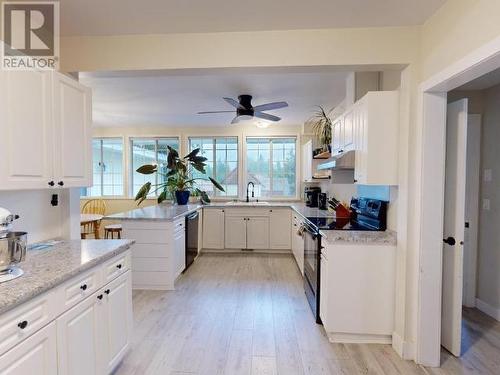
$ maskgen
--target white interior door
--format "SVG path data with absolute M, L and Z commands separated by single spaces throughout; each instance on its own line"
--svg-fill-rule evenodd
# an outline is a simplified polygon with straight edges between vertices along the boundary
M 441 344 L 455 356 L 460 356 L 461 350 L 462 291 L 463 281 L 463 249 L 465 214 L 466 168 L 467 128 L 467 98 L 449 104 L 447 110 L 446 174 L 445 189 L 444 243 L 443 248 L 443 264 Z

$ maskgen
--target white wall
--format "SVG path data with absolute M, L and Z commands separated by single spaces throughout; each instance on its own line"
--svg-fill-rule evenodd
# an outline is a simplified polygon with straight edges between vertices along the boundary
M 14 214 L 18 214 L 20 218 L 16 220 L 13 229 L 17 231 L 23 231 L 28 232 L 28 242 L 31 243 L 58 237 L 69 238 L 70 234 L 69 213 L 69 189 L 61 189 L 59 190 L 46 190 L 18 191 L 0 192 L 0 206 L 6 208 Z M 53 207 L 50 202 L 52 194 L 59 191 L 59 206 Z M 77 215 L 79 215 L 79 208 L 73 208 Z M 72 227 L 74 233 L 75 224 Z
M 492 169 L 492 182 L 487 182 L 482 178 L 480 191 L 481 199 L 490 199 L 490 210 L 484 210 L 480 204 L 480 214 L 479 237 L 477 298 L 489 305 L 500 312 L 500 192 L 500 155 L 499 151 L 500 137 L 500 84 L 490 89 L 484 91 L 484 106 L 482 130 L 481 169 L 483 173 L 485 169 Z

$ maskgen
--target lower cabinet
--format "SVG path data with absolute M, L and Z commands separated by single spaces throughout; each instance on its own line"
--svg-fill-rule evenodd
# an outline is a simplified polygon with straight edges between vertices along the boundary
M 294 213 L 292 223 L 291 238 L 291 242 L 292 252 L 297 263 L 299 269 L 302 275 L 304 275 L 304 241 L 303 237 L 299 234 L 299 230 L 303 223 L 303 221 L 298 217 Z
M 269 217 L 247 217 L 247 240 L 246 249 L 270 249 L 269 240 Z
M 276 209 L 274 208 L 270 210 L 269 219 L 269 233 L 270 249 L 291 249 L 291 237 L 289 228 L 291 223 L 291 209 Z
M 0 356 L 0 374 L 5 375 L 48 375 L 61 374 L 58 370 L 58 357 L 56 347 L 56 323 L 53 322 L 32 335 L 24 341 L 6 353 Z
M 176 279 L 184 270 L 186 266 L 186 262 L 185 261 L 186 257 L 185 248 L 185 239 L 186 237 L 184 227 L 182 229 L 175 232 L 174 233 L 173 254 L 174 260 L 173 264 L 174 268 L 174 278 Z
M 130 270 L 64 314 L 56 320 L 57 332 L 58 375 L 76 375 L 109 374 L 122 358 L 128 347 L 132 329 L 131 275 Z
M 225 209 L 209 208 L 211 209 L 203 209 L 203 249 L 224 249 L 224 244 L 225 240 L 224 236 L 225 232 L 224 228 L 225 222 Z
M 260 217 L 234 216 L 227 215 L 225 219 L 225 239 L 224 244 L 226 249 L 269 249 L 269 217 L 264 216 Z
M 225 230 L 224 247 L 230 249 L 247 249 L 247 218 L 238 216 L 226 216 L 225 221 Z

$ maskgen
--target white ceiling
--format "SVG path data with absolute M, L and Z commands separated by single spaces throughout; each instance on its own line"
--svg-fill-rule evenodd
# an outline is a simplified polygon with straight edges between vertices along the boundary
M 250 1 L 230 0 L 61 0 L 61 33 L 65 36 L 174 33 L 274 30 L 309 29 L 355 27 L 401 26 L 420 25 L 434 13 L 446 0 L 254 0 Z
M 273 126 L 300 125 L 309 118 L 316 105 L 322 105 L 329 109 L 340 103 L 345 96 L 345 80 L 347 73 L 337 71 L 301 69 L 270 69 L 247 70 L 237 69 L 235 70 L 164 72 L 166 71 L 115 73 L 80 73 L 80 82 L 93 89 L 93 117 L 95 126 L 136 126 L 201 127 L 228 126 L 234 115 L 233 113 L 198 115 L 198 111 L 233 110 L 231 106 L 224 101 L 222 97 L 236 98 L 241 94 L 253 95 L 253 106 L 275 101 L 287 101 L 290 107 L 267 112 L 282 117 L 281 121 Z

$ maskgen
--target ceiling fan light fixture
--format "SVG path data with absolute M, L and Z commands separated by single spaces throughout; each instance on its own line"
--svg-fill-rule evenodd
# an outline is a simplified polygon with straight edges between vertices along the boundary
M 266 121 L 257 121 L 255 125 L 259 128 L 264 129 L 269 127 L 270 125 L 270 123 Z

